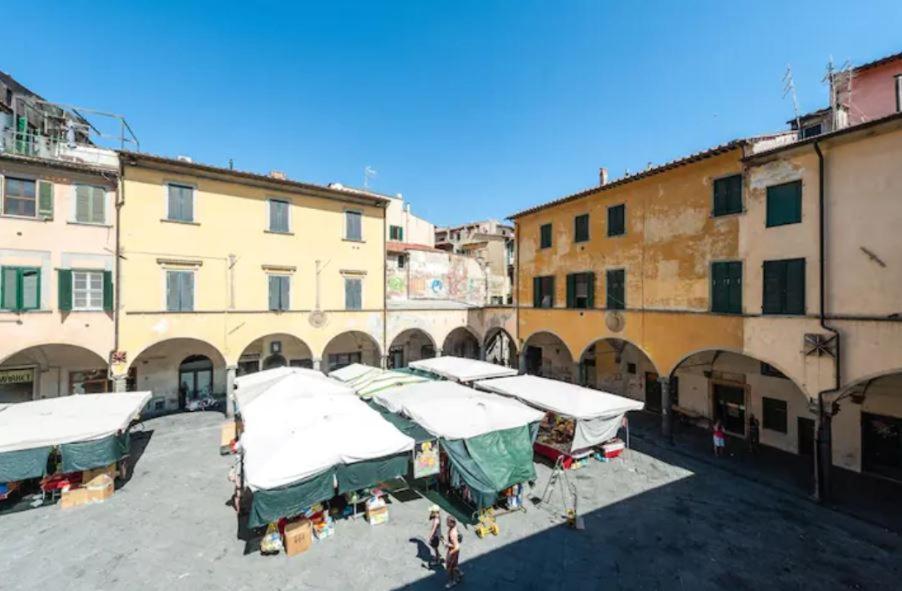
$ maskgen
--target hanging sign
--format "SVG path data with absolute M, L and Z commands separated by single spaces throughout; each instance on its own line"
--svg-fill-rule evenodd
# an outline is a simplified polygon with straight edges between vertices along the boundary
M 32 383 L 34 380 L 34 369 L 11 369 L 9 370 L 0 370 L 0 385 L 4 385 L 28 383 Z
M 437 440 L 419 442 L 415 444 L 414 451 L 413 477 L 416 479 L 437 474 L 439 473 L 440 466 L 439 461 L 439 448 Z

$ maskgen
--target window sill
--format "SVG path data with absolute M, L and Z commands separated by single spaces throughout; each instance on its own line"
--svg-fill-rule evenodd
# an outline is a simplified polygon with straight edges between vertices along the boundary
M 626 232 L 618 234 L 612 235 L 609 234 L 605 236 L 608 238 L 622 238 L 626 236 Z
M 111 228 L 114 227 L 110 224 L 102 223 L 82 222 L 74 220 L 67 220 L 66 224 L 71 225 L 85 226 L 96 227 Z
M 362 239 L 343 238 L 342 240 L 345 242 L 358 243 L 366 243 L 366 241 Z
M 726 213 L 718 214 L 712 212 L 709 217 L 712 219 L 718 219 L 734 217 L 738 216 L 743 215 L 748 212 L 743 208 L 741 211 L 735 212 Z
M 107 312 L 102 308 L 98 308 L 92 309 L 86 308 L 84 309 L 73 309 L 65 312 L 72 313 L 102 313 Z
M 289 231 L 277 231 L 268 229 L 264 229 L 264 233 L 269 234 L 280 235 L 289 236 L 293 236 L 294 234 L 293 232 Z
M 191 221 L 186 221 L 176 220 L 165 218 L 161 218 L 160 221 L 166 223 L 171 223 L 175 224 L 188 225 L 199 226 L 200 224 L 199 222 Z
M 774 224 L 767 224 L 766 222 L 765 229 L 775 228 L 794 225 L 803 223 L 801 219 L 797 221 L 785 222 Z
M 11 214 L 0 214 L 0 217 L 15 220 L 29 221 L 38 222 L 45 222 L 52 221 L 52 218 L 48 218 L 36 216 L 23 216 Z
M 20 310 L 0 309 L 0 314 L 4 314 L 13 315 L 19 316 L 27 314 L 48 314 L 53 312 L 49 309 L 36 309 Z

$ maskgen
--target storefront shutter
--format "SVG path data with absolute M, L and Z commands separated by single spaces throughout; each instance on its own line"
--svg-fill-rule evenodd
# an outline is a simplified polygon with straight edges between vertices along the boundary
M 541 307 L 541 277 L 533 277 L 533 307 L 537 308 Z
M 589 309 L 593 309 L 595 304 L 594 302 L 595 290 L 595 273 L 593 272 L 586 273 L 588 283 L 587 300 L 587 306 Z
M 785 313 L 790 314 L 805 314 L 805 259 L 795 259 L 786 261 L 786 292 Z
M 763 276 L 764 274 L 763 287 L 762 312 L 765 314 L 778 314 L 783 312 L 783 289 L 785 274 L 785 266 L 784 261 L 765 261 L 763 267 Z
M 58 308 L 62 311 L 72 311 L 72 271 L 67 269 L 60 269 L 58 272 Z
M 53 219 L 54 199 L 54 187 L 53 183 L 46 181 L 38 181 L 38 211 L 40 217 L 48 220 Z
M 103 309 L 108 312 L 112 312 L 114 308 L 114 299 L 112 275 L 112 271 L 103 271 Z
M 576 274 L 568 274 L 566 277 L 566 308 L 575 308 L 576 296 L 575 290 L 576 284 Z

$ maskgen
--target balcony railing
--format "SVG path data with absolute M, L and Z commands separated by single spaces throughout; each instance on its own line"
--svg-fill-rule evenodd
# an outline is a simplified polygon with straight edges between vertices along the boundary
M 0 154 L 10 154 L 63 162 L 81 164 L 112 169 L 118 169 L 118 157 L 115 151 L 88 144 L 27 132 L 22 132 L 11 129 L 7 129 L 0 132 Z

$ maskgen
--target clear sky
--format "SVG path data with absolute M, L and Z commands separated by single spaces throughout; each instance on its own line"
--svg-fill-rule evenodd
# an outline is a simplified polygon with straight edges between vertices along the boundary
M 418 214 L 442 225 L 507 214 L 596 184 L 599 166 L 609 167 L 611 178 L 742 136 L 781 130 L 793 113 L 790 99 L 781 98 L 785 65 L 792 64 L 802 112 L 826 105 L 826 89 L 821 81 L 828 61 L 860 63 L 902 50 L 902 1 L 862 2 L 809 1 L 705 2 L 448 1 L 275 3 L 158 1 L 150 2 L 35 2 L 19 3 L 12 21 L 5 28 L 1 67 L 47 99 L 124 113 L 149 153 L 190 156 L 197 161 L 259 172 L 282 170 L 295 180 L 362 186 L 365 165 L 379 172 L 369 185 L 380 193 L 403 193 Z

